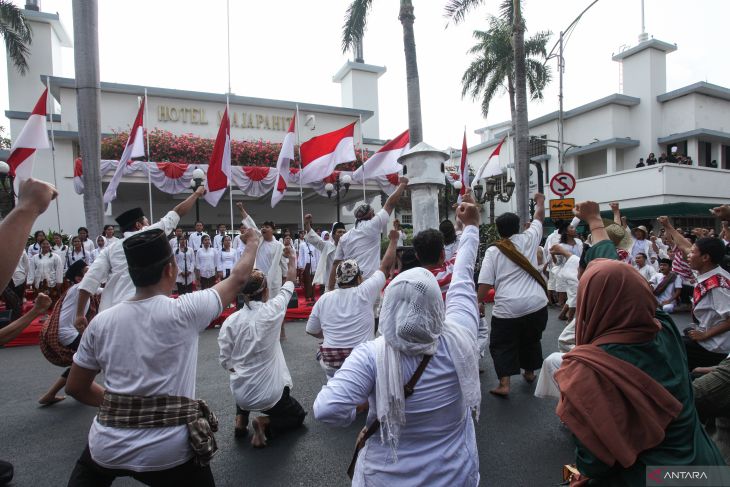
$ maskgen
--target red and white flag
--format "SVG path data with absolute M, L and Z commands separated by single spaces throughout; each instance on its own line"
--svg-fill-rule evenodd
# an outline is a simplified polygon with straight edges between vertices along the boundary
M 458 203 L 461 203 L 462 199 L 466 192 L 470 184 L 469 175 L 469 168 L 467 158 L 468 156 L 467 149 L 466 132 L 465 130 L 462 144 L 460 165 L 459 167 L 459 171 L 461 182 L 461 186 L 457 200 Z
M 476 184 L 479 180 L 494 176 L 500 176 L 503 172 L 500 165 L 499 156 L 502 146 L 506 138 L 506 136 L 496 147 L 488 159 L 481 165 L 476 174 L 473 182 Z
M 117 196 L 116 192 L 122 178 L 128 171 L 128 166 L 132 163 L 132 159 L 136 157 L 140 157 L 145 155 L 144 144 L 144 108 L 145 102 L 143 98 L 136 117 L 130 132 L 128 139 L 118 165 L 112 178 L 104 194 L 103 199 L 104 203 L 107 204 L 114 200 Z
M 206 186 L 207 192 L 204 197 L 207 202 L 213 206 L 217 206 L 220 199 L 228 186 L 228 182 L 231 174 L 230 121 L 226 107 L 223 115 L 211 157 L 206 179 Z
M 407 130 L 387 143 L 357 169 L 352 176 L 353 181 L 361 181 L 365 178 L 370 179 L 389 174 L 398 173 L 402 171 L 402 165 L 397 162 L 399 157 L 405 153 L 409 148 L 409 131 Z
M 288 186 L 290 173 L 290 163 L 294 160 L 295 130 L 296 116 L 293 116 L 287 133 L 284 138 L 276 166 L 276 182 L 272 192 L 271 203 L 272 208 L 276 206 L 285 194 Z
M 354 132 L 355 122 L 338 130 L 314 137 L 308 141 L 301 144 L 300 150 L 302 169 L 300 183 L 309 183 L 322 180 L 331 174 L 338 164 L 354 161 L 356 159 L 354 147 Z
M 33 156 L 37 149 L 49 148 L 48 136 L 46 127 L 47 103 L 48 89 L 46 89 L 38 100 L 24 127 L 11 146 L 11 151 L 7 162 L 10 167 L 10 175 L 22 179 L 31 178 L 33 160 Z

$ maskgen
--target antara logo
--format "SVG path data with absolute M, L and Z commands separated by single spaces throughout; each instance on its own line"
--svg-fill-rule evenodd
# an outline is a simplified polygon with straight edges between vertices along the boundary
M 653 481 L 658 483 L 662 483 L 662 481 L 661 470 L 657 468 L 647 474 L 648 478 Z

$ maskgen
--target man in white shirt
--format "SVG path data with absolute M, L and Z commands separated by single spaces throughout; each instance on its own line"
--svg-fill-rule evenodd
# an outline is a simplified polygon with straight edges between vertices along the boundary
M 182 228 L 176 226 L 173 237 L 169 239 L 169 241 L 170 245 L 173 250 L 174 251 L 178 249 L 179 245 L 179 240 L 184 236 Z
M 693 300 L 693 315 L 697 323 L 693 325 L 692 329 L 686 330 L 684 339 L 690 371 L 697 367 L 709 367 L 719 364 L 730 352 L 730 274 L 719 265 L 725 255 L 725 246 L 719 238 L 699 238 L 691 247 L 687 259 L 689 266 L 698 273 Z
M 168 296 L 175 286 L 178 270 L 164 230 L 157 228 L 130 235 L 114 246 L 122 246 L 135 292 L 111 308 L 99 313 L 84 332 L 67 382 L 66 391 L 82 403 L 100 408 L 92 423 L 86 448 L 77 462 L 69 481 L 68 486 L 109 485 L 117 476 L 130 476 L 148 485 L 181 485 L 212 486 L 216 485 L 208 462 L 217 449 L 210 424 L 213 419 L 206 403 L 194 398 L 198 350 L 198 336 L 235 296 L 251 275 L 257 244 L 253 235 L 247 251 L 234 269 L 230 277 L 210 289 L 187 294 L 175 299 Z M 98 372 L 103 372 L 103 386 L 94 382 Z
M 648 282 L 651 282 L 652 278 L 656 273 L 655 268 L 647 263 L 647 255 L 642 252 L 638 252 L 633 258 L 634 266 L 642 277 Z
M 84 310 L 91 295 L 96 292 L 102 282 L 106 281 L 99 307 L 100 312 L 128 298 L 134 294 L 134 287 L 129 274 L 122 244 L 125 239 L 145 229 L 162 229 L 167 236 L 178 224 L 180 218 L 188 213 L 194 205 L 196 200 L 204 194 L 205 190 L 202 186 L 164 216 L 158 223 L 151 225 L 140 208 L 129 210 L 116 217 L 124 238 L 104 249 L 90 267 L 79 286 L 79 297 L 76 315 L 76 326 L 80 328 L 87 326 Z
M 267 436 L 282 433 L 300 427 L 306 415 L 305 409 L 289 394 L 293 384 L 280 344 L 279 335 L 289 299 L 294 291 L 294 280 L 296 276 L 296 261 L 293 249 L 287 247 L 284 254 L 287 259 L 286 281 L 276 295 L 269 294 L 266 275 L 262 272 L 255 271 L 241 292 L 246 304 L 223 323 L 218 338 L 220 349 L 220 362 L 223 368 L 230 373 L 230 387 L 236 403 L 235 436 L 240 437 L 248 434 L 249 411 L 260 411 L 263 415 L 253 419 L 252 424 L 254 432 L 251 442 L 254 448 L 267 447 Z
M 659 272 L 653 275 L 650 281 L 656 297 L 658 306 L 668 313 L 672 313 L 678 301 L 682 288 L 682 278 L 672 271 L 672 260 L 667 258 L 663 258 L 659 260 Z
M 399 185 L 386 201 L 382 209 L 377 213 L 367 204 L 360 205 L 355 211 L 356 225 L 339 239 L 329 279 L 329 288 L 334 290 L 336 278 L 335 271 L 340 262 L 347 259 L 355 260 L 359 266 L 365 280 L 378 270 L 380 259 L 380 237 L 396 204 L 400 199 L 408 184 L 408 178 L 401 177 Z
M 329 240 L 323 240 L 312 228 L 312 215 L 308 214 L 304 216 L 305 236 L 306 241 L 317 248 L 320 253 L 319 260 L 313 280 L 314 285 L 325 285 L 325 292 L 332 290 L 329 286 L 329 278 L 334 260 L 335 251 L 340 239 L 346 232 L 345 225 L 339 221 L 333 224 Z
M 232 243 L 232 247 L 236 255 L 236 259 L 239 259 L 243 253 L 245 249 L 245 244 L 241 238 L 241 236 L 244 232 L 246 228 L 242 223 L 239 228 L 240 233 L 234 237 Z
M 331 378 L 356 346 L 374 338 L 374 318 L 373 307 L 385 285 L 386 277 L 394 263 L 399 233 L 395 228 L 389 235 L 390 242 L 379 268 L 370 278 L 363 280 L 358 264 L 353 260 L 347 260 L 340 263 L 336 272 L 338 288 L 321 296 L 312 310 L 306 326 L 306 332 L 316 338 L 323 339 L 320 349 L 320 363 L 328 378 Z
M 319 252 L 315 246 L 309 243 L 305 238 L 301 238 L 298 253 L 297 266 L 298 272 L 301 277 L 300 281 L 304 289 L 304 296 L 308 305 L 314 305 L 314 299 L 313 276 L 318 264 Z M 304 232 L 299 235 L 303 236 Z
M 195 252 L 201 247 L 202 243 L 203 236 L 208 235 L 204 230 L 204 226 L 202 222 L 199 221 L 195 223 L 195 230 L 189 234 L 188 238 L 188 242 Z
M 225 224 L 219 224 L 217 228 L 217 233 L 213 240 L 213 246 L 215 250 L 220 251 L 222 248 L 222 243 L 223 239 L 226 235 L 226 231 L 227 229 Z
M 547 323 L 547 288 L 543 277 L 535 268 L 536 252 L 542 237 L 542 223 L 544 219 L 544 195 L 536 192 L 534 218 L 528 229 L 521 233 L 519 217 L 512 213 L 505 213 L 496 219 L 496 226 L 502 240 L 486 250 L 479 276 L 478 302 L 482 304 L 488 292 L 494 287 L 495 294 L 491 325 L 490 350 L 500 385 L 489 392 L 501 397 L 507 397 L 510 390 L 510 377 L 519 373 L 523 368 L 525 381 L 532 382 L 535 378 L 534 371 L 541 368 L 543 359 L 542 355 L 541 338 Z

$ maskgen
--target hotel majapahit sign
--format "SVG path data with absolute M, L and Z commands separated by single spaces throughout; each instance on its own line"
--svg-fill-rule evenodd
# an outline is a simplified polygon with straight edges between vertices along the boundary
M 202 107 L 163 105 L 157 105 L 156 110 L 158 122 L 197 125 L 210 125 L 212 116 L 214 123 L 219 124 L 223 114 L 223 110 L 218 110 L 214 113 Z M 231 110 L 230 119 L 231 127 L 246 129 L 277 131 L 287 131 L 291 121 L 291 116 L 283 116 L 247 111 Z

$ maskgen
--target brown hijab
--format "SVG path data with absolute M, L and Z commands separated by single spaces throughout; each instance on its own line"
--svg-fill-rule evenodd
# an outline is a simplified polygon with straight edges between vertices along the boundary
M 655 318 L 656 301 L 648 284 L 632 267 L 616 260 L 598 259 L 590 264 L 580 280 L 576 314 L 576 348 L 564 356 L 562 366 L 555 376 L 561 391 L 561 397 L 556 412 L 583 445 L 605 464 L 612 466 L 617 463 L 626 468 L 634 464 L 638 455 L 643 451 L 656 446 L 664 440 L 666 427 L 681 413 L 682 404 L 660 384 L 637 367 L 602 350 L 598 345 L 642 343 L 653 340 L 662 327 Z

